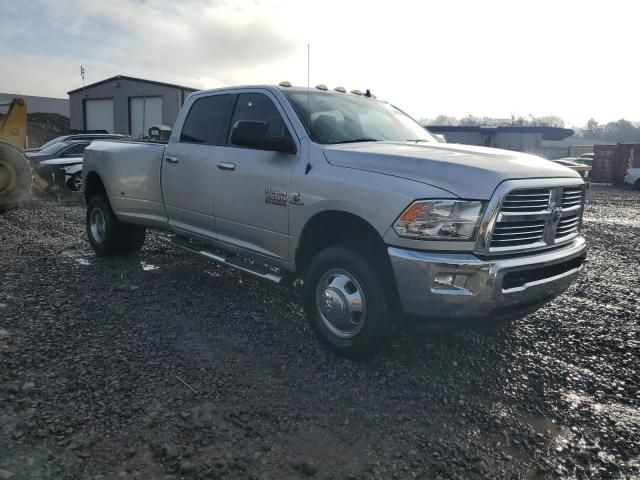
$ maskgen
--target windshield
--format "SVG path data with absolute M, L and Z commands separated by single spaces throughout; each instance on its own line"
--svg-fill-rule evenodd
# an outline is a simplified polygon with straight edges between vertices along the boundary
M 60 136 L 51 140 L 40 147 L 40 150 L 42 150 L 51 146 L 62 141 L 64 140 L 62 139 L 67 138 L 64 136 Z
M 70 145 L 70 143 L 66 142 L 57 142 L 50 145 L 46 145 L 38 151 L 38 155 L 57 155 L 61 150 Z
M 289 98 L 311 137 L 316 143 L 325 144 L 331 144 L 370 141 L 414 141 L 437 142 L 420 124 L 403 112 L 389 104 L 366 97 L 352 95 L 323 92 L 313 92 L 300 91 L 296 92 L 285 92 Z

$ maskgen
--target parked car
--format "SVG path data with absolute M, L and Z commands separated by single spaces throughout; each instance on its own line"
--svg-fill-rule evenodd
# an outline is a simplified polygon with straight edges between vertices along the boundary
M 571 169 L 577 172 L 582 176 L 584 181 L 587 188 L 590 186 L 590 181 L 589 174 L 593 167 L 584 163 L 579 163 L 576 158 L 570 157 L 556 159 L 550 160 L 553 162 Z
M 591 166 L 593 165 L 594 155 L 593 151 L 589 153 L 585 153 L 578 156 L 575 161 L 579 163 Z
M 42 178 L 46 180 L 51 186 L 58 185 L 59 189 L 67 188 L 70 192 L 81 192 L 83 187 L 83 179 L 82 175 L 83 157 L 81 156 L 44 160 L 35 166 L 36 173 Z
M 82 156 L 85 149 L 91 142 L 91 140 L 72 140 L 55 143 L 34 153 L 26 153 L 27 157 L 34 166 L 46 160 L 65 158 L 74 158 L 80 156 Z
M 158 237 L 166 243 L 277 284 L 296 277 L 303 277 L 303 302 L 311 327 L 322 343 L 341 355 L 360 358 L 376 353 L 405 318 L 420 327 L 508 321 L 534 311 L 567 289 L 582 269 L 587 247 L 580 230 L 585 195 L 583 179 L 574 171 L 532 155 L 490 148 L 439 143 L 411 117 L 389 104 L 361 94 L 291 87 L 286 82 L 279 86 L 236 87 L 192 93 L 182 107 L 168 144 L 133 142 L 93 142 L 84 153 L 84 166 L 88 240 L 97 254 L 105 256 L 137 251 L 143 244 L 147 227 L 161 228 L 175 235 Z
M 51 146 L 51 145 L 62 142 L 67 142 L 79 140 L 89 141 L 96 140 L 105 140 L 109 139 L 118 140 L 123 140 L 129 137 L 127 135 L 119 134 L 110 134 L 106 133 L 102 134 L 92 133 L 86 133 L 84 134 L 73 134 L 56 137 L 43 145 L 38 149 L 30 149 L 29 152 L 34 151 L 38 151 Z
M 640 168 L 630 168 L 627 172 L 624 181 L 625 185 L 633 186 L 640 190 Z

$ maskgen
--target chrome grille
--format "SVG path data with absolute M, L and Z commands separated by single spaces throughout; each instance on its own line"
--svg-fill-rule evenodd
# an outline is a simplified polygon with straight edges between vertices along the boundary
M 568 242 L 578 235 L 581 222 L 585 194 L 584 185 L 555 186 L 546 187 L 526 186 L 508 191 L 498 205 L 493 227 L 488 233 L 485 245 L 489 253 L 497 254 L 540 249 Z
M 569 208 L 578 206 L 582 204 L 584 195 L 584 188 L 580 186 L 576 187 L 564 187 L 562 193 L 562 199 L 561 203 L 563 208 Z
M 532 189 L 523 189 L 515 190 L 507 195 L 503 202 L 501 211 L 505 212 L 512 212 L 521 213 L 542 211 L 548 208 L 550 196 L 550 188 L 534 188 Z
M 560 238 L 577 232 L 579 227 L 580 217 L 579 215 L 572 215 L 561 218 L 557 226 L 555 238 Z
M 535 220 L 527 222 L 498 222 L 494 229 L 491 242 L 491 247 L 506 247 L 531 244 L 542 240 L 545 228 L 545 220 Z

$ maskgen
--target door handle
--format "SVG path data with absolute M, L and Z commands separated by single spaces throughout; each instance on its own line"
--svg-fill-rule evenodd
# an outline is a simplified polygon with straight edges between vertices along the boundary
M 165 159 L 166 162 L 170 163 L 175 164 L 179 163 L 179 161 L 177 157 L 166 156 Z
M 232 171 L 234 171 L 236 167 L 235 163 L 229 162 L 221 162 L 217 164 L 217 168 L 221 170 Z

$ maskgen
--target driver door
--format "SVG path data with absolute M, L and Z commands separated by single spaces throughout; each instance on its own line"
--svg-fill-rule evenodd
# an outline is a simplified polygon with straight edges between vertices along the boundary
M 229 133 L 228 142 L 220 159 L 215 176 L 214 196 L 216 229 L 219 241 L 228 243 L 267 256 L 285 260 L 289 260 L 289 188 L 292 168 L 299 159 L 299 153 L 289 154 L 243 147 L 233 145 Z M 268 91 L 249 91 L 238 95 L 231 121 L 231 127 L 240 120 L 267 122 L 270 133 L 290 135 L 292 129 L 278 102 Z

